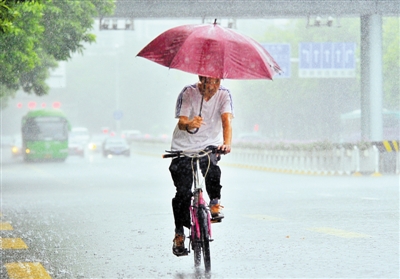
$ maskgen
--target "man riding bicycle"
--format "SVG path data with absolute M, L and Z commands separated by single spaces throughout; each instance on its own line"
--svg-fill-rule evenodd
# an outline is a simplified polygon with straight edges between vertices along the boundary
M 175 117 L 179 119 L 174 131 L 171 146 L 171 151 L 197 151 L 204 150 L 208 148 L 217 148 L 226 154 L 231 152 L 231 148 L 232 130 L 231 121 L 233 117 L 233 107 L 232 98 L 229 90 L 219 85 L 221 79 L 199 76 L 199 82 L 185 87 L 179 95 L 176 104 Z M 172 160 L 169 168 L 176 190 L 175 196 L 172 200 L 172 205 L 175 223 L 175 237 L 173 241 L 173 253 L 180 256 L 185 250 L 184 242 L 185 238 L 183 226 L 190 228 L 190 214 L 189 210 L 192 194 L 191 188 L 193 183 L 191 158 L 183 156 Z M 220 210 L 221 188 L 220 182 L 221 174 L 221 170 L 217 164 L 220 157 L 215 153 L 210 153 L 211 161 L 209 165 L 208 157 L 202 157 L 200 160 L 200 168 L 204 177 L 208 164 L 209 168 L 205 178 L 206 190 L 210 200 L 210 208 L 212 219 L 216 220 L 220 220 L 224 217 Z

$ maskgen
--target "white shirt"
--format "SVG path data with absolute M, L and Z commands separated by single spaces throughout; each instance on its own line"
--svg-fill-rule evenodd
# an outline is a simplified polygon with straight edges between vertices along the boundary
M 224 113 L 230 113 L 234 116 L 232 98 L 230 91 L 222 86 L 216 92 L 208 101 L 203 100 L 201 115 L 204 124 L 199 128 L 198 133 L 192 134 L 189 133 L 185 130 L 180 130 L 177 124 L 175 128 L 172 139 L 171 150 L 178 151 L 196 151 L 201 150 L 210 145 L 217 146 L 223 144 L 223 133 L 221 115 Z M 185 87 L 179 95 L 176 103 L 175 118 L 179 119 L 180 116 L 185 116 L 191 119 L 195 116 L 199 115 L 202 98 L 202 95 L 199 90 L 196 83 Z

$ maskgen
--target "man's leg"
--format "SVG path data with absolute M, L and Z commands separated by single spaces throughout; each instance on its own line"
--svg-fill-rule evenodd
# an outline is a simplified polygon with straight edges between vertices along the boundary
M 222 206 L 221 206 L 219 201 L 221 197 L 221 190 L 222 186 L 220 185 L 221 171 L 217 163 L 218 162 L 214 154 L 210 154 L 210 163 L 207 157 L 203 157 L 200 163 L 200 167 L 202 171 L 203 176 L 206 175 L 205 179 L 206 187 L 207 192 L 210 199 L 210 208 L 212 216 L 212 219 L 216 221 L 220 221 L 224 216 L 221 211 Z
M 170 165 L 169 169 L 176 188 L 176 192 L 175 196 L 172 200 L 172 205 L 175 222 L 175 229 L 177 234 L 184 234 L 183 226 L 190 227 L 190 214 L 189 210 L 192 194 L 191 188 L 193 180 L 192 175 L 191 162 L 190 158 L 183 157 L 174 159 L 173 159 Z
M 202 157 L 200 161 L 200 166 L 202 173 L 203 176 L 206 175 L 205 181 L 206 185 L 206 190 L 210 200 L 216 199 L 220 199 L 221 197 L 221 190 L 222 186 L 220 184 L 221 175 L 221 171 L 218 165 L 217 164 L 218 162 L 215 154 L 210 154 L 210 161 L 209 163 L 208 157 Z

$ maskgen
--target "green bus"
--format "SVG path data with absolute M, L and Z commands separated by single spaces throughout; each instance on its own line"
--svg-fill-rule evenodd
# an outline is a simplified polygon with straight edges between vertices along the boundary
M 67 118 L 63 112 L 59 110 L 49 110 L 43 109 L 41 110 L 36 110 L 28 112 L 22 119 L 22 125 L 21 129 L 24 154 L 24 161 L 39 161 L 48 160 L 65 161 L 68 155 L 68 133 L 70 129 L 70 126 Z

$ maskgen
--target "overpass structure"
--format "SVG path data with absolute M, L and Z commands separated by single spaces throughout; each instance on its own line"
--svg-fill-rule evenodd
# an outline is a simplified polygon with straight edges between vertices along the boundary
M 400 0 L 218 0 L 214 1 L 208 0 L 117 0 L 115 12 L 111 18 L 120 18 L 129 19 L 133 24 L 133 19 L 144 18 L 224 18 L 289 18 L 317 16 L 352 17 L 359 16 L 361 23 L 361 105 L 361 132 L 364 140 L 375 141 L 383 141 L 383 119 L 382 115 L 383 97 L 382 50 L 382 16 L 400 16 Z
M 115 15 L 117 17 L 132 18 L 199 18 L 203 17 L 212 18 L 216 17 L 223 18 L 242 18 L 289 17 L 303 17 L 309 15 L 326 15 L 349 16 L 378 14 L 383 15 L 399 15 L 400 11 L 400 0 L 212 0 L 117 0 Z

